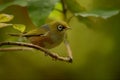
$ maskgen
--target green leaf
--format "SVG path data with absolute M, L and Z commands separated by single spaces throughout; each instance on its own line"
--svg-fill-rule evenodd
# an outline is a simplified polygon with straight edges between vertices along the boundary
M 45 23 L 45 21 L 48 16 L 54 7 L 54 5 L 60 0 L 30 0 L 28 3 L 28 10 L 30 14 L 30 16 L 34 24 L 38 26 Z
M 27 6 L 28 2 L 27 0 L 14 0 L 12 1 L 6 2 L 2 1 L 5 3 L 1 4 L 0 5 L 0 11 L 1 11 L 8 7 L 12 5 L 18 5 L 23 7 Z
M 45 23 L 46 18 L 48 17 L 50 13 L 53 9 L 55 4 L 59 1 L 61 0 L 16 0 L 8 1 L 10 0 L 6 1 L 3 0 L 3 4 L 0 4 L 0 11 L 1 11 L 8 7 L 12 5 L 19 5 L 25 7 L 26 5 L 29 13 L 29 15 L 32 20 L 34 24 L 38 26 Z
M 26 28 L 26 26 L 22 24 L 13 24 L 13 28 L 21 32 L 24 32 Z
M 90 16 L 95 17 L 100 17 L 104 19 L 106 19 L 118 14 L 120 11 L 118 10 L 94 10 L 87 12 L 75 13 L 75 16 L 90 17 Z
M 13 15 L 5 14 L 0 14 L 0 22 L 7 22 L 11 21 L 14 17 Z

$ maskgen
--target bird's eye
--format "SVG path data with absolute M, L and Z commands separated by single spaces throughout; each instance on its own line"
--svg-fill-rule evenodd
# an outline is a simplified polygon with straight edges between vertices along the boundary
M 57 28 L 60 32 L 61 31 L 64 29 L 64 26 L 62 25 L 58 25 Z

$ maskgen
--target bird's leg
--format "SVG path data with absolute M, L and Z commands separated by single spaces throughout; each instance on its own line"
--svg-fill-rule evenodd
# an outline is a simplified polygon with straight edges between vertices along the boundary
M 44 51 L 45 54 L 43 55 L 47 56 L 49 55 L 45 52 Z
M 68 59 L 69 57 L 69 62 L 72 62 L 73 58 L 72 56 L 72 52 L 68 41 L 67 39 L 67 35 L 65 35 L 64 43 L 67 49 Z

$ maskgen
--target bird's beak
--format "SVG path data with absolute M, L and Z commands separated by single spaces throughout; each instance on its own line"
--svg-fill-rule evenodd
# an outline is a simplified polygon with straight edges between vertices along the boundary
M 66 30 L 72 29 L 71 28 L 71 27 L 67 26 Z

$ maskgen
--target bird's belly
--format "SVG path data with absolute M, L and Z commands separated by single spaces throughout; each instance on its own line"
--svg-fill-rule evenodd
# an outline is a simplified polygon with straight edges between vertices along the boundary
M 45 48 L 50 49 L 55 47 L 61 43 L 60 39 L 59 41 L 55 41 L 49 37 L 47 36 L 48 37 L 43 36 L 41 37 L 30 37 L 29 39 L 31 43 Z

